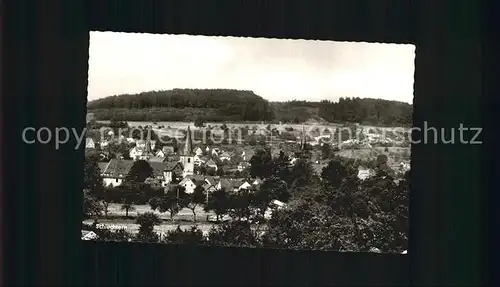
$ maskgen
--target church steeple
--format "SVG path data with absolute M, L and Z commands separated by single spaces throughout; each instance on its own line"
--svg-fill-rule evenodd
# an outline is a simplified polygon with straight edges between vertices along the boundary
M 191 156 L 193 154 L 192 141 L 191 135 L 190 126 L 188 126 L 187 131 L 186 140 L 184 148 L 182 154 L 183 155 L 187 156 Z
M 304 125 L 302 125 L 302 131 L 301 136 L 300 149 L 303 150 L 305 149 L 306 142 L 305 131 Z

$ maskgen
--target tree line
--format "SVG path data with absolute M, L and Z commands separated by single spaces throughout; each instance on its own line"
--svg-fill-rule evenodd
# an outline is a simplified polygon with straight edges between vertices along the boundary
M 126 94 L 108 97 L 89 102 L 88 108 L 95 116 L 97 120 L 144 121 L 194 121 L 198 119 L 210 122 L 233 121 L 268 121 L 294 123 L 301 123 L 311 119 L 332 122 L 356 122 L 366 124 L 394 126 L 410 126 L 412 122 L 412 105 L 406 103 L 379 99 L 341 98 L 336 102 L 326 100 L 318 102 L 297 101 L 275 102 L 270 103 L 251 91 L 246 91 L 223 89 L 175 89 L 166 91 L 152 91 L 135 94 Z
M 262 178 L 263 182 L 258 189 L 236 192 L 218 189 L 207 196 L 201 188 L 197 188 L 193 194 L 186 194 L 182 187 L 175 186 L 163 193 L 152 194 L 147 201 L 153 211 L 169 212 L 170 219 L 184 207 L 192 209 L 194 220 L 196 207 L 200 206 L 216 214 L 217 219 L 220 223 L 214 226 L 206 236 L 196 226 L 189 230 L 178 229 L 167 234 L 167 242 L 207 244 L 230 246 L 263 247 L 328 250 L 367 251 L 374 247 L 386 252 L 400 252 L 407 249 L 408 235 L 409 172 L 396 181 L 381 158 L 375 163 L 377 174 L 372 178 L 362 181 L 357 178 L 357 168 L 354 161 L 334 157 L 318 176 L 314 171 L 310 159 L 310 150 L 298 152 L 299 159 L 292 167 L 289 163 L 289 159 L 283 152 L 273 158 L 268 149 L 261 149 L 251 158 L 250 176 Z M 99 178 L 92 167 L 94 163 L 87 163 L 85 171 L 86 199 L 83 207 L 86 214 L 99 213 L 99 192 L 92 191 L 102 188 L 90 177 Z M 161 241 L 153 231 L 153 226 L 161 224 L 161 220 L 153 213 L 146 213 L 139 216 L 136 220 L 141 227 L 137 237 L 129 236 L 130 240 L 157 242 Z M 137 161 L 127 177 L 127 182 L 139 182 L 151 175 L 145 163 Z M 266 218 L 265 214 L 273 200 L 279 200 L 288 204 L 284 209 L 275 209 L 270 218 Z M 132 201 L 125 196 L 123 209 Z M 115 233 L 108 231 L 114 234 L 103 235 L 101 239 L 112 238 Z M 228 215 L 232 220 L 225 222 L 221 219 Z
M 92 111 L 98 120 L 109 120 L 113 119 L 129 121 L 164 121 L 194 119 L 200 117 L 204 118 L 205 121 L 226 119 L 228 118 L 236 120 L 249 121 L 272 120 L 272 112 L 267 101 L 250 91 L 246 91 L 226 89 L 175 89 L 166 91 L 151 91 L 135 94 L 126 94 L 108 97 L 92 101 L 88 105 L 88 109 Z M 186 115 L 186 108 L 189 113 Z

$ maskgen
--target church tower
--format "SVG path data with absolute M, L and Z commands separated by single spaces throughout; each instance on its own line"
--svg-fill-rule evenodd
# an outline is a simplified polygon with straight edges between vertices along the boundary
M 302 125 L 302 131 L 301 136 L 300 149 L 302 152 L 305 148 L 306 144 L 306 135 L 304 125 Z
M 180 154 L 180 162 L 183 166 L 184 169 L 183 173 L 183 177 L 194 174 L 194 156 L 192 146 L 192 141 L 190 127 L 188 126 L 185 144 L 184 148 Z

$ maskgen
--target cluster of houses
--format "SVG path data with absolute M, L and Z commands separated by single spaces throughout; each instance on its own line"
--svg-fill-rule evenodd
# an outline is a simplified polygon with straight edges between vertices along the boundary
M 261 180 L 257 179 L 251 180 L 244 178 L 227 178 L 216 176 L 211 176 L 198 174 L 194 171 L 196 166 L 203 166 L 217 170 L 219 167 L 212 158 L 216 158 L 221 162 L 230 161 L 233 155 L 217 148 L 212 148 L 206 147 L 205 151 L 200 147 L 193 150 L 193 146 L 189 126 L 184 147 L 181 151 L 175 153 L 172 146 L 165 146 L 155 152 L 155 142 L 141 140 L 137 141 L 135 146 L 130 151 L 130 160 L 120 159 L 112 159 L 108 162 L 100 162 L 99 166 L 104 185 L 114 187 L 121 185 L 124 181 L 135 161 L 140 160 L 144 160 L 148 162 L 153 171 L 153 176 L 145 182 L 157 187 L 167 187 L 173 184 L 178 184 L 184 187 L 187 193 L 192 193 L 197 186 L 201 186 L 207 193 L 213 191 L 220 189 L 231 191 L 236 191 L 244 189 L 257 188 L 261 184 Z M 254 154 L 252 150 L 244 150 L 241 154 L 242 161 L 238 165 L 238 170 L 242 171 L 246 169 L 250 166 L 250 160 Z
M 121 185 L 136 160 L 146 160 L 153 170 L 153 176 L 146 181 L 153 186 L 165 188 L 175 183 L 183 186 L 188 193 L 192 193 L 197 186 L 201 186 L 207 193 L 220 189 L 236 191 L 244 189 L 258 188 L 262 181 L 258 179 L 252 180 L 245 178 L 229 178 L 212 175 L 203 175 L 195 172 L 196 167 L 203 167 L 217 171 L 219 167 L 215 160 L 220 163 L 230 161 L 235 155 L 227 151 L 223 151 L 218 148 L 202 147 L 193 148 L 190 128 L 188 127 L 187 136 L 182 150 L 175 152 L 173 146 L 164 146 L 160 149 L 156 149 L 156 142 L 152 140 L 148 141 L 143 140 L 125 139 L 130 142 L 135 142 L 135 146 L 129 150 L 130 160 L 116 158 L 106 162 L 99 163 L 104 185 L 115 187 Z M 237 170 L 241 172 L 250 167 L 250 160 L 255 153 L 251 148 L 242 151 L 239 156 L 241 160 L 237 166 Z M 362 181 L 376 174 L 373 170 L 363 167 L 359 167 L 358 176 Z M 313 167 L 319 174 L 324 166 L 315 161 Z M 87 139 L 87 148 L 95 148 L 95 144 L 91 139 Z M 300 140 L 302 150 L 306 143 L 306 139 L 303 135 Z M 292 154 L 290 164 L 294 164 L 297 159 Z M 409 164 L 402 164 L 401 169 L 409 169 Z

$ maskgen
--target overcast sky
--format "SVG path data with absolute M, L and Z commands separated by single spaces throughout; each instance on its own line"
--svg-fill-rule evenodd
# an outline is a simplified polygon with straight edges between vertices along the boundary
M 312 101 L 326 99 L 334 101 L 341 97 L 379 98 L 413 103 L 414 64 L 415 50 L 414 45 L 389 44 L 278 39 L 148 34 L 105 32 L 90 32 L 90 38 L 88 99 L 92 100 L 104 97 L 126 93 L 135 93 L 151 90 L 166 90 L 176 88 L 225 88 L 251 90 L 269 101 L 304 100 Z

